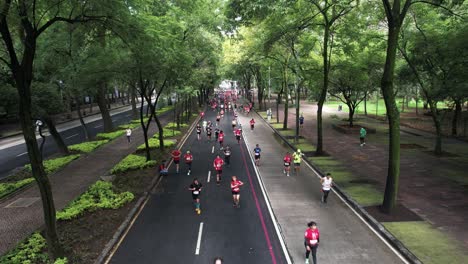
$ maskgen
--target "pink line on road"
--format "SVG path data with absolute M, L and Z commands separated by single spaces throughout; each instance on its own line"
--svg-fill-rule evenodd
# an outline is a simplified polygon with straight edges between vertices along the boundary
M 243 145 L 241 145 L 241 156 L 242 156 L 245 167 L 248 177 L 250 185 L 251 191 L 253 195 L 256 205 L 257 210 L 261 223 L 262 227 L 270 254 L 270 255 L 272 259 L 272 263 L 275 264 L 277 263 L 276 257 L 274 253 L 270 238 L 267 230 L 266 225 L 263 214 L 261 210 L 258 198 L 255 191 L 251 175 L 249 171 L 243 148 Z

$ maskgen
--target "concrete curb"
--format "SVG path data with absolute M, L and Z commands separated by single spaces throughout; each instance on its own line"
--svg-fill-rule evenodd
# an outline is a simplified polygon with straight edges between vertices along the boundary
M 156 187 L 162 176 L 159 176 L 154 178 L 149 186 L 138 200 L 127 216 L 123 222 L 116 231 L 110 241 L 108 242 L 99 256 L 95 261 L 94 264 L 106 263 L 108 257 L 111 252 L 119 241 L 123 235 L 130 227 L 131 222 L 135 219 L 137 213 L 142 207 L 144 203 L 149 197 L 151 195 L 151 191 Z M 186 140 L 190 135 L 193 130 L 200 119 L 199 115 L 196 120 L 192 124 L 185 135 L 178 143 L 177 147 L 180 148 L 181 146 Z M 170 163 L 172 163 L 172 158 Z
M 375 219 L 360 205 L 353 199 L 349 196 L 336 184 L 334 184 L 333 188 L 354 210 L 378 233 L 404 257 L 409 263 L 414 264 L 421 264 L 424 263 L 420 260 L 394 236 L 380 223 Z M 291 149 L 296 150 L 296 148 L 283 136 L 266 120 L 259 114 L 255 111 L 260 118 L 278 135 Z M 325 177 L 325 173 L 307 159 L 302 159 L 319 173 L 321 177 Z

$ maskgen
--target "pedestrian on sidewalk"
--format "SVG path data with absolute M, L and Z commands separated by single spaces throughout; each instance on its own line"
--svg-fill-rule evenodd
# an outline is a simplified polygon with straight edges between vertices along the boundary
M 218 154 L 217 157 L 214 159 L 213 166 L 215 168 L 216 174 L 216 181 L 217 185 L 219 185 L 221 180 L 222 171 L 222 167 L 224 164 L 223 158 L 222 160 Z
M 176 172 L 178 175 L 179 171 L 179 167 L 181 152 L 177 148 L 175 149 L 171 152 L 171 155 L 173 159 L 174 163 L 176 166 Z
M 198 214 L 201 214 L 200 204 L 200 200 L 199 196 L 201 192 L 203 185 L 199 182 L 197 178 L 194 178 L 193 183 L 189 186 L 188 191 L 189 189 L 192 193 L 192 197 L 194 204 L 195 208 L 195 212 Z
M 366 143 L 365 144 L 365 139 L 367 132 L 365 128 L 363 127 L 361 127 L 360 130 L 360 145 L 361 147 L 365 145 Z
M 319 231 L 315 222 L 312 221 L 307 224 L 308 227 L 305 232 L 304 244 L 306 248 L 306 254 L 305 263 L 308 264 L 309 262 L 309 256 L 312 251 L 313 264 L 317 264 L 316 255 L 319 242 L 319 238 L 320 236 Z
M 229 145 L 228 144 L 224 150 L 224 160 L 227 166 L 230 167 L 230 161 L 231 153 L 231 149 Z
M 333 185 L 333 180 L 330 173 L 327 173 L 325 177 L 321 178 L 320 181 L 322 185 L 322 197 L 321 202 L 326 204 L 328 196 Z
M 240 206 L 240 185 L 241 187 L 244 183 L 242 181 L 238 180 L 236 176 L 232 176 L 231 184 L 231 188 L 233 199 L 233 206 L 239 208 Z
M 255 164 L 257 166 L 259 166 L 260 162 L 261 154 L 261 147 L 260 149 L 259 144 L 256 144 L 256 147 L 254 148 Z
M 168 168 L 167 168 L 165 163 L 167 162 L 164 159 L 159 166 L 159 172 L 160 176 L 167 176 L 168 174 Z
M 193 156 L 190 151 L 187 151 L 185 155 L 184 154 L 184 159 L 187 166 L 187 175 L 190 175 L 192 167 Z
M 126 135 L 128 143 L 132 142 L 131 141 L 131 138 L 132 132 L 131 128 L 127 128 L 126 131 Z
M 304 118 L 302 114 L 301 115 L 299 118 L 300 129 L 301 128 L 303 128 L 304 122 Z
M 297 151 L 293 153 L 292 157 L 293 157 L 294 168 L 295 170 L 295 174 L 298 175 L 300 171 L 300 168 L 302 156 L 303 155 L 300 149 L 297 149 Z
M 290 165 L 292 160 L 291 156 L 289 152 L 288 151 L 284 157 L 283 162 L 284 160 L 284 168 L 283 173 L 287 174 L 288 178 L 290 175 Z
M 252 131 L 253 133 L 255 122 L 254 118 L 253 117 L 250 121 L 251 132 Z

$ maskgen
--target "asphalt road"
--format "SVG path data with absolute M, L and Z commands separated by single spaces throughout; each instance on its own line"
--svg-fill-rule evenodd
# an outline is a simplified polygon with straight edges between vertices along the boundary
M 174 163 L 170 168 L 169 176 L 165 178 L 151 196 L 126 236 L 112 257 L 109 263 L 212 263 L 213 257 L 222 256 L 226 263 L 287 263 L 282 251 L 256 177 L 250 157 L 244 143 L 237 145 L 230 124 L 231 118 L 225 117 L 221 124 L 226 136 L 224 142 L 232 147 L 231 167 L 224 166 L 221 185 L 216 185 L 216 176 L 212 166 L 213 160 L 220 151 L 218 143 L 207 142 L 206 135 L 201 141 L 197 141 L 195 130 L 189 137 L 182 149 L 183 154 L 187 149 L 192 151 L 194 158 L 192 174 L 187 176 L 184 164 L 181 164 L 181 173 L 176 175 Z M 195 176 L 203 185 L 203 190 L 200 196 L 202 215 L 197 215 L 194 210 L 191 194 L 188 188 Z M 235 174 L 244 184 L 241 189 L 240 208 L 233 208 L 229 177 Z M 206 119 L 215 121 L 214 112 L 210 111 L 206 114 Z M 248 127 L 245 123 L 244 129 Z
M 8 176 L 15 168 L 24 166 L 24 165 L 29 163 L 29 159 L 25 143 L 23 143 L 0 150 L 0 179 Z M 81 125 L 61 132 L 60 133 L 66 145 L 71 145 L 83 142 L 85 141 L 85 135 Z M 131 110 L 123 112 L 111 116 L 114 127 L 128 123 L 131 119 Z M 47 136 L 43 150 L 44 158 L 46 158 L 56 153 L 58 149 L 55 142 L 51 136 Z M 98 133 L 103 132 L 103 123 L 101 119 L 87 123 L 87 126 L 91 137 L 94 137 Z M 43 139 L 38 139 L 38 144 L 40 145 Z

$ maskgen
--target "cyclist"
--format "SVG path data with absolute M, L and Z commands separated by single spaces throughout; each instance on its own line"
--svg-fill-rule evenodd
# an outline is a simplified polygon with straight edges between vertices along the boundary
M 223 150 L 224 134 L 223 130 L 220 130 L 218 137 L 218 140 L 220 145 L 220 149 Z
M 240 186 L 244 185 L 242 184 L 244 183 L 239 180 L 238 180 L 236 176 L 232 176 L 231 184 L 231 188 L 233 199 L 233 206 L 239 208 L 240 206 Z
M 303 154 L 302 154 L 300 149 L 297 149 L 297 151 L 293 153 L 292 157 L 293 159 L 294 167 L 296 175 L 298 175 L 300 171 L 300 169 L 301 159 Z
M 184 154 L 184 159 L 188 169 L 187 171 L 187 175 L 190 175 L 192 167 L 193 156 L 190 151 L 187 151 L 185 155 Z
M 202 189 L 202 184 L 197 180 L 199 179 L 195 178 L 194 179 L 192 183 L 188 189 L 189 190 L 192 192 L 192 196 L 195 208 L 195 211 L 197 214 L 201 214 L 200 203 L 200 201 L 199 196 Z
M 199 141 L 201 138 L 201 132 L 202 130 L 200 124 L 197 124 L 196 128 L 197 138 Z
M 173 159 L 174 163 L 176 166 L 176 172 L 179 173 L 179 166 L 181 153 L 178 149 L 174 149 L 171 153 L 171 155 Z
M 259 144 L 256 144 L 256 147 L 254 148 L 255 164 L 257 166 L 259 166 L 261 154 L 261 147 L 260 149 Z
M 224 150 L 224 160 L 228 167 L 230 167 L 230 161 L 231 153 L 231 149 L 229 145 L 228 144 Z
M 250 121 L 251 132 L 252 130 L 253 132 L 254 128 L 255 121 L 253 117 Z
M 290 170 L 291 160 L 292 160 L 291 156 L 289 152 L 288 151 L 284 157 L 283 162 L 284 160 L 284 168 L 283 173 L 287 174 L 287 176 L 290 176 Z
M 217 157 L 214 159 L 213 166 L 215 168 L 216 172 L 216 181 L 219 186 L 221 178 L 222 171 L 222 167 L 224 164 L 223 158 L 222 160 L 218 154 Z

